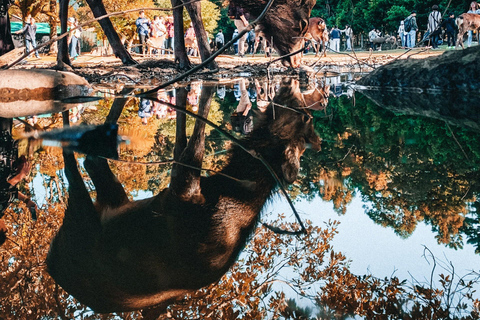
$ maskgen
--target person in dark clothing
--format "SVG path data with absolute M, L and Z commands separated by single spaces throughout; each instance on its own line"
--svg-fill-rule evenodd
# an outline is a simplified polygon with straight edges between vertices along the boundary
M 32 46 L 32 51 L 37 46 L 36 43 L 36 33 L 37 27 L 35 21 L 36 20 L 29 15 L 26 20 L 26 23 L 24 27 L 20 30 L 15 33 L 16 34 L 22 34 L 24 37 L 25 41 L 26 53 L 30 53 L 30 46 Z M 35 50 L 35 54 L 38 59 L 39 55 L 37 50 Z
M 255 40 L 256 37 L 254 29 L 253 29 L 248 32 L 247 40 L 248 46 L 247 53 L 251 54 L 255 54 L 254 50 Z
M 454 13 L 450 13 L 448 18 L 442 23 L 442 27 L 445 28 L 446 33 L 447 37 L 447 47 L 448 49 L 452 49 L 455 47 L 457 30 L 457 26 L 456 26 Z
M 14 45 L 11 33 L 11 29 L 9 17 L 8 12 L 9 7 L 14 3 L 14 0 L 0 0 L 0 56 L 5 54 L 15 48 Z
M 30 170 L 30 165 L 24 156 L 18 158 L 18 143 L 11 137 L 12 119 L 0 118 L 0 247 L 6 240 L 7 229 L 3 218 L 6 210 L 15 199 L 25 202 L 31 213 L 33 219 L 36 219 L 36 212 L 37 208 L 35 203 L 29 198 L 19 191 L 16 185 L 27 176 Z

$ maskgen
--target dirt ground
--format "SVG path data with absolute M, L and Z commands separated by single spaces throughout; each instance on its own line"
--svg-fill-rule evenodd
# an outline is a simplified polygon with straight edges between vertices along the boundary
M 177 70 L 172 56 L 144 57 L 137 55 L 132 56 L 140 63 L 136 66 L 123 66 L 120 60 L 113 56 L 96 56 L 89 54 L 83 54 L 72 62 L 74 72 L 85 77 L 90 83 L 130 83 L 150 85 L 155 85 L 170 80 L 185 71 Z M 368 72 L 380 66 L 397 59 L 421 59 L 442 54 L 443 50 L 432 51 L 420 48 L 409 51 L 402 49 L 372 52 L 366 51 L 334 53 L 328 53 L 326 57 L 317 57 L 312 53 L 303 56 L 303 63 L 307 70 L 345 72 L 349 71 L 362 72 Z M 221 55 L 216 58 L 219 69 L 212 71 L 205 69 L 190 76 L 185 80 L 204 79 L 228 79 L 240 76 L 264 76 L 268 74 L 276 74 L 293 75 L 300 71 L 282 66 L 280 62 L 271 63 L 279 56 L 267 57 L 260 55 L 248 55 L 244 58 L 231 55 Z M 42 56 L 38 58 L 32 56 L 12 68 L 54 68 L 56 64 L 56 56 Z M 190 57 L 192 64 L 196 65 L 202 63 L 198 57 Z

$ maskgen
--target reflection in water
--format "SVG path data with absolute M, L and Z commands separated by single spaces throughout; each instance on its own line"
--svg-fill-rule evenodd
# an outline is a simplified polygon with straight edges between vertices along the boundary
M 355 245 L 373 237 L 370 229 L 345 236 L 337 222 L 322 223 L 330 206 L 355 224 L 357 220 L 351 199 L 364 200 L 364 210 L 372 220 L 407 238 L 419 223 L 429 223 L 438 241 L 459 249 L 466 240 L 478 245 L 478 185 L 479 137 L 465 126 L 455 127 L 451 121 L 446 122 L 392 113 L 356 94 L 354 104 L 344 95 L 334 99 L 336 82 L 319 78 L 319 85 L 281 86 L 279 81 L 245 79 L 242 84 L 222 83 L 216 90 L 217 97 L 208 103 L 214 90 L 201 82 L 172 92 L 159 92 L 158 99 L 192 111 L 197 107 L 199 112 L 221 127 L 235 130 L 231 113 L 247 110 L 255 127 L 243 142 L 246 147 L 255 146 L 288 182 L 297 179 L 287 190 L 302 212 L 309 233 L 295 237 L 277 234 L 260 227 L 246 226 L 245 216 L 262 206 L 264 200 L 253 190 L 271 178 L 257 160 L 235 147 L 217 131 L 205 129 L 205 155 L 202 163 L 203 126 L 198 122 L 194 133 L 194 118 L 177 114 L 172 106 L 153 101 L 153 108 L 159 111 L 142 126 L 138 113 L 139 98 L 117 99 L 112 103 L 98 103 L 98 111 L 84 110 L 77 123 L 94 125 L 118 123 L 123 135 L 139 130 L 138 136 L 147 137 L 139 147 L 134 143 L 119 150 L 120 162 L 79 155 L 76 160 L 70 153 L 21 140 L 19 148 L 33 163 L 33 181 L 28 185 L 21 183 L 19 188 L 32 188 L 33 198 L 39 205 L 38 219 L 33 228 L 29 214 L 22 214 L 23 205 L 11 204 L 5 215 L 11 239 L 1 247 L 2 279 L 0 283 L 0 317 L 34 319 L 57 316 L 71 319 L 81 314 L 94 319 L 112 319 L 116 316 L 95 314 L 63 291 L 62 287 L 86 303 L 101 295 L 92 305 L 97 306 L 116 300 L 122 306 L 162 299 L 205 285 L 182 301 L 168 306 L 169 316 L 178 319 L 267 319 L 273 314 L 288 318 L 373 317 L 380 314 L 392 318 L 458 318 L 462 315 L 478 318 L 477 302 L 467 294 L 478 288 L 478 275 L 474 272 L 458 280 L 464 273 L 459 269 L 440 268 L 441 253 L 436 257 L 437 267 L 423 269 L 422 278 L 439 273 L 450 276 L 446 281 L 403 281 L 395 276 L 377 278 L 366 270 L 352 275 L 350 259 L 331 245 L 337 232 Z M 299 175 L 294 174 L 303 141 L 279 158 L 290 133 L 309 128 L 310 112 L 322 140 L 322 153 L 305 150 Z M 272 202 L 274 220 L 271 224 L 291 229 L 290 209 L 282 208 L 274 198 Z M 65 213 L 65 222 L 52 249 L 49 264 L 57 269 L 60 286 L 46 273 L 44 263 L 51 241 Z M 155 164 L 169 159 L 175 147 L 175 160 L 218 171 L 201 174 L 191 168 Z M 118 315 L 124 318 L 156 317 L 166 305 L 152 309 Z M 36 128 L 62 126 L 61 116 L 38 117 Z M 255 231 L 239 259 L 219 281 L 213 283 L 234 261 L 251 228 Z M 363 264 L 392 266 L 384 273 L 389 275 L 398 262 L 377 257 Z M 470 246 L 466 246 L 464 263 L 476 269 L 478 260 Z M 281 106 L 292 105 L 310 108 L 309 113 L 292 113 Z M 389 237 L 375 245 L 397 252 Z M 420 264 L 419 252 L 408 247 L 409 259 Z M 235 213 L 225 219 L 211 220 L 230 209 Z M 205 239 L 199 253 L 185 249 L 199 243 Z M 159 283 L 181 289 L 156 291 Z M 157 205 L 153 216 L 146 214 L 144 220 L 137 217 Z M 455 309 L 460 298 L 467 304 L 467 310 Z M 238 87 L 238 97 L 248 97 L 241 106 L 234 93 Z M 369 249 L 369 257 L 379 256 L 374 247 Z M 239 180 L 218 176 L 219 170 Z M 62 172 L 64 155 L 68 183 Z M 355 258 L 365 260 L 366 252 L 359 252 Z M 251 129 L 240 127 L 239 137 Z M 262 217 L 262 222 L 271 219 L 267 211 Z M 17 126 L 15 137 L 21 134 L 22 126 Z M 449 291 L 451 305 L 444 304 Z M 177 121 L 170 120 L 168 114 L 178 117 Z M 192 209 L 192 214 L 177 214 Z M 70 270 L 57 267 L 72 265 Z M 146 166 L 132 162 L 153 163 Z
M 24 156 L 18 157 L 18 142 L 14 141 L 11 134 L 12 126 L 12 119 L 0 118 L 0 246 L 7 240 L 7 227 L 3 219 L 5 212 L 11 203 L 16 199 L 24 202 L 29 209 L 33 220 L 36 220 L 36 212 L 37 208 L 35 203 L 27 196 L 18 190 L 18 184 L 29 174 L 30 168 L 30 164 Z
M 0 80 L 0 117 L 6 118 L 24 116 L 29 116 L 53 112 L 58 112 L 78 106 L 78 102 L 69 100 L 70 97 L 87 96 L 91 90 L 89 83 L 83 78 L 70 72 L 59 72 L 51 70 L 34 70 L 2 70 Z
M 270 106 L 260 117 L 248 139 L 241 141 L 242 147 L 234 147 L 225 167 L 217 174 L 201 178 L 199 169 L 202 165 L 205 139 L 204 134 L 205 122 L 196 121 L 193 134 L 188 143 L 185 130 L 186 115 L 177 113 L 177 131 L 174 156 L 178 163 L 173 165 L 170 186 L 154 197 L 138 201 L 130 202 L 123 188 L 111 171 L 105 159 L 86 157 L 85 167 L 95 186 L 97 197 L 94 205 L 77 168 L 77 163 L 72 153 L 64 152 L 65 170 L 69 185 L 69 198 L 63 224 L 53 242 L 47 260 L 48 272 L 69 293 L 98 312 L 118 312 L 168 304 L 189 292 L 217 281 L 233 264 L 256 225 L 257 216 L 277 183 L 263 163 L 245 151 L 259 155 L 270 165 L 277 176 L 286 183 L 295 182 L 299 168 L 299 159 L 308 144 L 318 149 L 321 143 L 314 131 L 310 114 L 301 108 L 307 108 L 297 82 L 288 80 L 283 84 Z M 214 88 L 203 86 L 198 101 L 200 116 L 207 117 Z M 194 97 L 184 89 L 178 89 L 176 103 L 177 107 L 185 107 L 186 98 L 192 105 Z

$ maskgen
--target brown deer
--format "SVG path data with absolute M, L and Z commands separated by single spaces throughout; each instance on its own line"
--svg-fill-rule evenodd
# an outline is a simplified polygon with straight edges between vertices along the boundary
M 328 31 L 324 19 L 318 17 L 314 17 L 309 19 L 309 25 L 307 33 L 305 35 L 306 40 L 312 40 L 317 43 L 312 43 L 316 53 L 315 56 L 318 56 L 321 47 L 323 47 L 322 53 L 325 58 L 326 56 L 326 50 L 329 39 Z
M 187 143 L 185 131 L 185 116 L 177 111 L 177 135 L 175 145 L 174 158 L 189 167 L 175 164 L 172 169 L 170 186 L 151 198 L 130 202 L 121 184 L 112 173 L 106 160 L 88 156 L 84 165 L 95 186 L 97 195 L 94 204 L 79 172 L 74 154 L 64 151 L 65 171 L 69 184 L 69 198 L 63 224 L 53 241 L 47 259 L 48 273 L 70 294 L 97 312 L 117 312 L 135 310 L 155 306 L 157 310 L 188 293 L 217 281 L 233 264 L 257 225 L 260 211 L 276 186 L 276 181 L 262 163 L 238 146 L 231 148 L 228 164 L 217 174 L 201 178 L 199 169 L 202 164 L 205 140 L 204 133 L 205 123 L 197 120 L 192 136 Z M 300 157 L 309 143 L 315 150 L 320 150 L 320 139 L 314 131 L 312 120 L 307 106 L 313 103 L 312 98 L 301 94 L 297 81 L 289 80 L 284 82 L 270 105 L 259 117 L 251 134 L 241 142 L 252 153 L 262 156 L 283 183 L 292 183 L 296 178 L 300 164 Z M 207 117 L 213 88 L 203 87 L 199 104 L 199 115 Z M 177 89 L 177 106 L 185 108 L 186 89 Z
M 456 46 L 457 48 L 460 43 L 462 49 L 464 49 L 463 38 L 465 33 L 470 30 L 479 30 L 480 28 L 480 15 L 478 14 L 468 13 L 464 13 L 457 17 L 455 21 L 457 26 L 458 26 L 458 32 Z

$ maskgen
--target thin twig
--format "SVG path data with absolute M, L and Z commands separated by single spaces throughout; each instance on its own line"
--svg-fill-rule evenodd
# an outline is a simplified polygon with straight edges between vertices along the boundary
M 207 168 L 193 166 L 171 159 L 172 160 L 158 161 L 145 162 L 139 161 L 134 161 L 118 159 L 113 159 L 99 156 L 99 158 L 101 158 L 112 161 L 117 162 L 146 165 L 156 165 L 171 164 L 175 164 L 199 171 L 205 171 L 212 172 L 238 182 L 242 182 L 246 180 L 241 180 L 230 175 L 225 174 L 219 171 L 211 169 L 205 169 Z
M 470 160 L 468 156 L 463 148 L 457 139 L 449 124 L 447 122 L 446 125 L 452 135 L 453 138 L 457 144 L 468 161 L 470 162 Z

